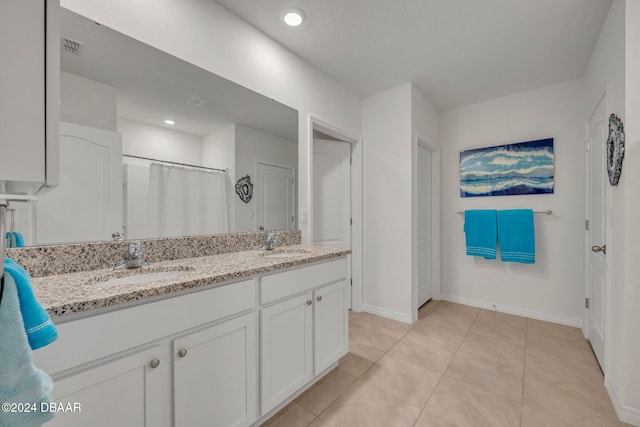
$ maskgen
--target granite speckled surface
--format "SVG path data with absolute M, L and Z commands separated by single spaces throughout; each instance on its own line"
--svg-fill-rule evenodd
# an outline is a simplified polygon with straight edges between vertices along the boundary
M 133 270 L 117 271 L 110 269 L 98 269 L 93 271 L 75 272 L 32 279 L 33 290 L 38 300 L 54 319 L 69 315 L 177 292 L 276 271 L 282 269 L 347 255 L 350 251 L 346 250 L 314 246 L 295 245 L 277 248 L 275 252 L 293 252 L 301 254 L 280 258 L 267 256 L 254 250 L 155 262 L 148 267 Z M 142 284 L 105 286 L 98 284 L 102 281 L 123 276 L 153 272 L 178 270 L 185 273 L 177 277 Z
M 39 277 L 109 268 L 121 263 L 127 251 L 128 241 L 116 241 L 112 242 L 85 243 L 17 248 L 8 248 L 5 255 L 20 264 L 29 272 L 32 277 Z M 262 245 L 267 232 L 258 232 L 254 233 L 237 233 L 214 235 L 151 239 L 139 239 L 147 261 L 151 263 L 179 259 L 200 257 L 256 249 Z M 297 230 L 275 232 L 277 246 L 301 244 L 301 232 Z

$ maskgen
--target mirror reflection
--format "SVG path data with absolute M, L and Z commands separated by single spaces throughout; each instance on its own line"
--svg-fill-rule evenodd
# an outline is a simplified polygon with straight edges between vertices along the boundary
M 296 192 L 298 148 L 297 111 L 67 10 L 61 8 L 61 83 L 60 186 L 28 203 L 13 203 L 14 212 L 7 217 L 8 229 L 18 233 L 26 245 L 164 237 L 297 228 Z

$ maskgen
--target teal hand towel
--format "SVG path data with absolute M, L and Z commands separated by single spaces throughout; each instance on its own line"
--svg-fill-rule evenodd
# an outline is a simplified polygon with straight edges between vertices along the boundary
M 15 240 L 15 247 L 19 247 L 17 248 L 23 247 L 25 246 L 24 241 L 24 239 L 21 233 L 17 232 L 14 232 Z
M 2 279 L 4 283 L 3 295 L 0 304 L 0 403 L 32 404 L 35 411 L 31 412 L 0 412 L 0 427 L 32 427 L 39 426 L 53 418 L 54 414 L 46 411 L 40 412 L 41 404 L 47 404 L 51 402 L 49 395 L 53 388 L 53 382 L 48 375 L 34 366 L 32 360 L 32 352 L 27 339 L 20 309 L 17 286 L 11 274 L 6 274 Z
M 31 278 L 24 268 L 9 258 L 5 258 L 4 265 L 5 275 L 10 275 L 16 284 L 17 288 L 22 316 L 29 344 L 33 350 L 46 346 L 57 339 L 58 335 L 57 331 L 51 320 L 49 315 L 43 308 L 37 300 L 33 292 L 31 285 Z
M 516 210 L 502 210 L 498 211 L 498 238 L 500 249 L 500 257 L 503 262 L 516 262 L 528 264 L 535 264 L 535 244 L 534 215 L 532 209 L 518 209 Z
M 464 226 L 466 245 L 466 254 L 470 256 L 480 256 L 486 259 L 496 259 L 497 233 L 496 210 L 466 210 L 464 213 Z

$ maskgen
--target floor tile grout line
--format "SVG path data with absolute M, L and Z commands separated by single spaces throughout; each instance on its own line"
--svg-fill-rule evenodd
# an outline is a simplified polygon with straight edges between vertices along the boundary
M 413 425 L 413 427 L 417 424 L 423 413 L 425 412 L 428 405 L 439 386 L 448 368 L 463 342 L 470 330 L 473 324 L 477 318 L 479 310 L 474 317 L 467 330 L 467 331 L 458 345 L 456 349 L 453 353 L 451 358 L 449 362 L 443 371 L 440 376 L 437 382 L 425 404 L 421 412 Z M 436 311 L 441 308 L 439 304 L 438 307 L 433 311 Z

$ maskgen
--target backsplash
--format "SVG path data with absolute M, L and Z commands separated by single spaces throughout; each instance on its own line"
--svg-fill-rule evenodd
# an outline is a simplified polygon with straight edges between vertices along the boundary
M 25 267 L 32 277 L 38 277 L 109 268 L 121 263 L 127 251 L 128 241 L 115 241 L 110 242 L 69 244 L 6 249 L 6 256 Z M 191 258 L 256 249 L 262 245 L 267 232 L 257 232 L 255 233 L 237 233 L 218 235 L 197 236 L 153 239 L 140 239 L 146 260 L 151 263 L 155 262 L 186 258 Z M 297 230 L 276 232 L 276 246 L 283 246 L 301 244 L 301 232 Z

